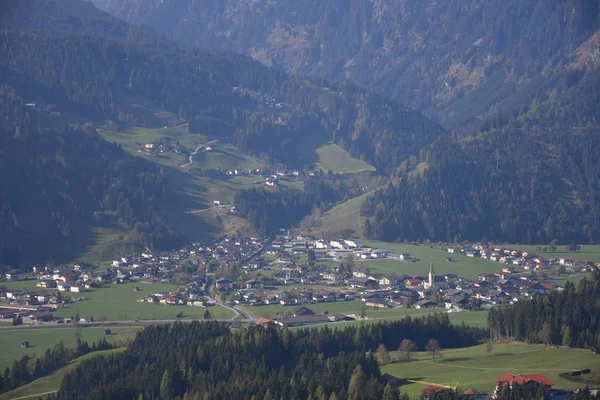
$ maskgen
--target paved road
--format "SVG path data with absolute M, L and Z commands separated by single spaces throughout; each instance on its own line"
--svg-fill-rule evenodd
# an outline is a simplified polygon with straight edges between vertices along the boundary
M 197 155 L 202 148 L 206 146 L 208 146 L 217 142 L 219 141 L 217 140 L 213 140 L 213 141 L 203 144 L 198 147 L 190 154 L 189 158 L 189 162 L 181 165 L 179 166 L 182 168 L 187 166 L 193 164 L 193 156 Z

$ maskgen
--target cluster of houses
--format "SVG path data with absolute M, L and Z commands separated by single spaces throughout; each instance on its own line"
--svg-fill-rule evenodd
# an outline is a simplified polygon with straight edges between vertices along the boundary
M 179 144 L 179 142 L 169 138 L 170 137 L 164 137 L 152 143 L 148 143 L 144 144 L 143 148 L 138 149 L 138 153 L 145 153 L 146 155 L 157 156 L 161 154 L 167 153 L 171 152 L 177 154 L 186 155 L 190 152 L 188 148 Z
M 453 274 L 436 275 L 432 264 L 426 276 L 393 276 L 373 274 L 366 268 L 358 268 L 351 272 L 341 272 L 339 268 L 329 269 L 316 267 L 309 273 L 307 265 L 291 266 L 284 266 L 271 278 L 261 277 L 237 283 L 225 278 L 218 279 L 215 283 L 215 289 L 220 292 L 231 292 L 234 304 L 256 306 L 278 304 L 288 306 L 329 302 L 360 300 L 370 307 L 377 308 L 405 307 L 424 308 L 445 308 L 451 310 L 461 310 L 473 308 L 489 308 L 497 304 L 515 301 L 523 297 L 531 298 L 558 289 L 555 285 L 537 280 L 528 275 L 513 275 L 509 266 L 494 274 L 482 273 L 478 279 L 473 281 Z M 277 291 L 278 286 L 298 283 L 328 286 L 328 290 L 291 290 Z
M 490 259 L 503 264 L 496 273 L 481 273 L 476 281 L 452 274 L 436 275 L 432 263 L 427 274 L 419 276 L 374 274 L 366 267 L 327 267 L 317 261 L 323 261 L 389 257 L 408 262 L 418 260 L 409 254 L 390 255 L 386 250 L 366 248 L 358 241 L 349 239 L 329 240 L 317 240 L 313 238 L 287 235 L 277 237 L 264 247 L 267 254 L 274 254 L 278 257 L 270 264 L 257 268 L 246 267 L 246 273 L 236 281 L 225 278 L 216 280 L 214 290 L 220 293 L 228 293 L 234 304 L 256 306 L 277 304 L 291 306 L 340 301 L 359 300 L 374 308 L 406 307 L 421 308 L 446 308 L 450 312 L 458 312 L 468 309 L 485 309 L 501 303 L 517 301 L 521 298 L 534 298 L 562 288 L 533 275 L 518 272 L 526 265 L 510 262 L 523 259 L 537 264 L 539 259 L 535 255 L 513 249 L 501 248 L 490 249 Z M 488 248 L 475 245 L 458 248 L 463 255 L 478 251 L 480 257 L 488 253 Z M 294 262 L 298 255 L 311 253 L 314 257 L 304 264 Z M 283 284 L 296 288 L 281 291 Z M 267 274 L 262 272 L 272 268 L 275 272 Z M 595 269 L 592 263 L 585 264 Z
M 527 271 L 538 271 L 543 270 L 549 267 L 564 266 L 566 271 L 572 273 L 590 272 L 598 266 L 594 262 L 582 260 L 576 260 L 567 257 L 555 258 L 548 258 L 540 257 L 531 252 L 499 246 L 493 247 L 486 246 L 479 244 L 474 244 L 456 248 L 450 247 L 446 250 L 450 253 L 460 253 L 468 257 L 473 257 L 480 258 L 503 264 L 511 265 L 516 267 L 520 267 Z
M 171 283 L 179 285 L 178 293 L 155 293 L 138 299 L 139 302 L 158 303 L 168 305 L 192 305 L 209 306 L 213 304 L 206 297 L 210 294 L 207 278 L 207 272 L 219 270 L 238 263 L 240 259 L 249 261 L 249 265 L 256 269 L 260 266 L 250 261 L 262 251 L 263 246 L 259 238 L 242 238 L 237 240 L 224 239 L 207 246 L 199 243 L 192 243 L 180 249 L 162 252 L 153 252 L 148 250 L 112 261 L 111 266 L 105 270 L 98 270 L 92 265 L 80 263 L 71 266 L 53 267 L 49 265 L 34 266 L 32 270 L 26 273 L 16 270 L 8 272 L 0 279 L 9 282 L 25 280 L 35 280 L 36 290 L 12 290 L 0 285 L 0 306 L 7 307 L 0 319 L 12 319 L 17 311 L 46 312 L 85 298 L 72 293 L 84 293 L 89 290 L 102 290 L 104 284 L 120 284 L 129 282 L 150 283 Z M 33 318 L 23 322 L 37 322 L 45 320 Z

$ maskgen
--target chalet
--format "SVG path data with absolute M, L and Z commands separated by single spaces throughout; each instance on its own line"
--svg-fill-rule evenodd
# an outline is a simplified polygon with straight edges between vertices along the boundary
M 226 290 L 231 288 L 232 282 L 230 279 L 225 278 L 221 278 L 221 279 L 216 280 L 215 285 L 216 289 L 220 291 L 222 290 Z
M 23 273 L 17 270 L 13 270 L 8 273 L 5 274 L 5 277 L 7 281 L 19 281 L 24 280 L 24 276 Z
M 354 271 L 353 272 L 353 276 L 357 278 L 365 278 L 370 274 L 370 270 L 367 268 L 361 267 Z
M 328 317 L 324 315 L 302 315 L 304 316 L 299 316 L 279 318 L 273 321 L 277 324 L 283 327 L 288 327 L 301 326 L 312 325 L 316 324 L 329 323 L 330 321 Z
M 387 250 L 379 249 L 378 249 L 371 252 L 371 257 L 374 258 L 387 258 L 389 253 Z
M 28 317 L 30 321 L 34 323 L 43 322 L 48 322 L 52 320 L 53 316 L 54 315 L 50 312 L 46 311 L 38 311 L 40 312 L 35 312 L 31 313 Z
M 437 306 L 438 305 L 434 302 L 429 300 L 424 299 L 414 304 L 414 308 L 420 309 L 427 308 L 436 308 Z
M 264 284 L 262 281 L 254 280 L 248 280 L 246 283 L 246 287 L 247 289 L 262 290 L 264 286 Z
M 362 277 L 352 277 L 347 281 L 350 286 L 356 288 L 356 287 L 367 288 L 373 288 L 377 286 L 377 282 L 374 280 L 370 278 Z
M 357 240 L 352 240 L 346 239 L 344 241 L 348 248 L 361 248 L 363 247 L 362 243 Z
M 411 259 L 411 257 L 409 253 L 403 253 L 399 255 L 400 260 L 407 260 Z
M 333 322 L 352 321 L 353 321 L 356 319 L 348 315 L 340 314 L 336 314 L 329 318 L 333 320 Z
M 55 288 L 56 286 L 56 281 L 50 280 L 42 280 L 36 284 L 36 287 L 45 288 Z
M 302 306 L 301 306 L 294 309 L 293 314 L 293 316 L 300 316 L 315 315 L 315 313 L 310 309 L 306 307 Z
M 553 384 L 547 377 L 541 374 L 521 375 L 516 375 L 508 373 L 504 373 L 495 380 L 494 382 L 497 391 L 501 385 L 507 385 L 510 387 L 520 386 L 530 382 L 535 382 L 543 385 L 546 389 L 550 389 Z
M 370 307 L 377 308 L 389 308 L 389 306 L 387 303 L 378 301 L 367 301 L 369 302 L 365 302 L 365 305 Z

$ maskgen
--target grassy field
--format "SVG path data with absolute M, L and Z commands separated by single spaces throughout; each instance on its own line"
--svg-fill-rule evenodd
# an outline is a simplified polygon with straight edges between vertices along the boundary
M 104 319 L 117 321 L 159 319 L 175 319 L 179 311 L 184 314 L 184 318 L 201 319 L 205 311 L 204 307 L 176 306 L 158 304 L 138 303 L 136 300 L 154 293 L 163 292 L 175 292 L 179 286 L 171 284 L 128 283 L 119 285 L 112 284 L 107 286 L 82 293 L 64 293 L 65 296 L 86 297 L 87 300 L 79 301 L 69 304 L 67 308 L 59 309 L 54 313 L 58 317 L 71 317 L 78 313 L 83 318 L 93 318 L 97 321 Z M 209 308 L 213 318 L 228 319 L 233 317 L 234 313 L 227 309 L 219 306 Z M 35 281 L 22 281 L 24 282 L 7 283 L 6 286 L 10 289 L 16 288 L 21 289 L 35 289 Z M 140 291 L 134 291 L 135 286 L 139 287 Z
M 505 372 L 520 374 L 541 373 L 545 375 L 554 383 L 554 387 L 560 389 L 570 389 L 581 387 L 577 383 L 568 381 L 559 377 L 560 373 L 568 371 L 590 368 L 596 369 L 600 366 L 597 355 L 592 355 L 589 351 L 563 348 L 546 348 L 542 345 L 530 345 L 518 343 L 507 343 L 503 344 L 494 344 L 492 354 L 488 355 L 485 344 L 463 349 L 456 349 L 446 350 L 441 353 L 444 357 L 434 360 L 426 353 L 417 353 L 415 361 L 408 362 L 400 361 L 382 367 L 382 372 L 401 378 L 453 386 L 458 383 L 462 391 L 471 388 L 489 393 L 493 390 L 493 382 L 495 378 Z M 418 395 L 427 386 L 423 384 L 406 382 L 399 390 L 413 397 Z M 392 360 L 399 359 L 401 355 L 392 351 Z
M 581 250 L 576 252 L 570 252 L 566 250 L 566 245 L 564 244 L 558 245 L 556 252 L 545 252 L 537 250 L 538 245 L 512 245 L 508 244 L 503 246 L 529 251 L 546 258 L 570 258 L 576 260 L 585 260 L 597 262 L 600 262 L 600 245 L 581 245 Z M 541 246 L 542 248 L 547 246 Z
M 325 171 L 331 170 L 334 173 L 354 173 L 364 171 L 375 171 L 375 168 L 363 161 L 352 157 L 348 152 L 337 145 L 331 143 L 317 149 L 318 159 L 316 166 L 316 168 Z
M 363 264 L 369 267 L 372 273 L 389 274 L 395 273 L 396 275 L 405 274 L 411 276 L 427 276 L 431 262 L 434 262 L 434 271 L 439 275 L 449 273 L 453 273 L 466 278 L 477 279 L 478 275 L 483 272 L 496 272 L 501 270 L 501 265 L 491 261 L 478 258 L 472 258 L 456 254 L 452 254 L 442 251 L 440 247 L 431 247 L 423 245 L 418 246 L 412 245 L 372 241 L 366 240 L 362 243 L 366 246 L 372 246 L 378 248 L 385 249 L 396 254 L 403 253 L 408 253 L 413 257 L 417 258 L 421 261 L 413 262 L 406 262 L 392 259 L 374 260 L 362 262 L 357 262 L 356 264 Z M 448 258 L 452 258 L 452 262 L 447 261 Z
M 306 233 L 320 237 L 343 231 L 353 231 L 356 236 L 362 237 L 365 218 L 360 216 L 360 210 L 365 199 L 370 193 L 364 194 L 337 205 L 323 214 L 324 215 L 311 226 L 311 232 Z
M 70 328 L 26 329 L 22 329 L 7 331 L 0 331 L 0 348 L 2 348 L 2 352 L 0 352 L 0 370 L 12 365 L 13 361 L 20 358 L 25 355 L 42 355 L 47 349 L 51 349 L 61 341 L 68 347 L 73 347 L 76 343 L 76 328 Z M 105 336 L 105 328 L 93 327 L 83 327 L 80 331 L 82 340 L 86 341 L 90 344 L 99 340 L 105 338 L 110 342 L 125 342 L 134 338 L 135 334 L 142 327 L 111 327 L 112 334 Z M 28 341 L 31 347 L 23 348 L 19 345 L 24 341 Z
M 95 357 L 108 355 L 124 351 L 124 347 L 117 349 L 91 353 L 76 359 L 66 366 L 50 375 L 43 377 L 17 389 L 0 395 L 0 400 L 8 400 L 16 398 L 28 396 L 55 391 L 59 389 L 63 379 L 66 374 L 78 366 L 83 361 Z
M 447 313 L 447 309 L 411 309 L 401 308 L 375 309 L 367 306 L 366 313 L 369 323 L 384 320 L 394 320 L 409 316 L 413 317 L 422 316 L 437 312 Z M 354 314 L 359 315 L 361 311 L 362 302 L 358 301 L 350 301 L 346 302 L 322 303 L 305 305 L 318 314 L 328 312 L 328 314 Z M 487 325 L 487 311 L 475 312 L 453 313 L 449 314 L 451 322 L 457 324 L 464 322 L 469 325 L 482 327 Z M 269 305 L 265 306 L 246 307 L 257 317 L 275 318 L 278 312 L 293 311 L 297 306 Z

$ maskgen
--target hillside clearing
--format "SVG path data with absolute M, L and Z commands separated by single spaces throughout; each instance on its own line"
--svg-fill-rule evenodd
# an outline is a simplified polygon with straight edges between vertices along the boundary
M 315 167 L 326 172 L 331 170 L 334 174 L 341 173 L 354 173 L 364 171 L 375 171 L 375 168 L 362 160 L 354 158 L 345 150 L 336 144 L 331 143 L 320 147 L 316 150 L 318 157 L 318 161 Z

